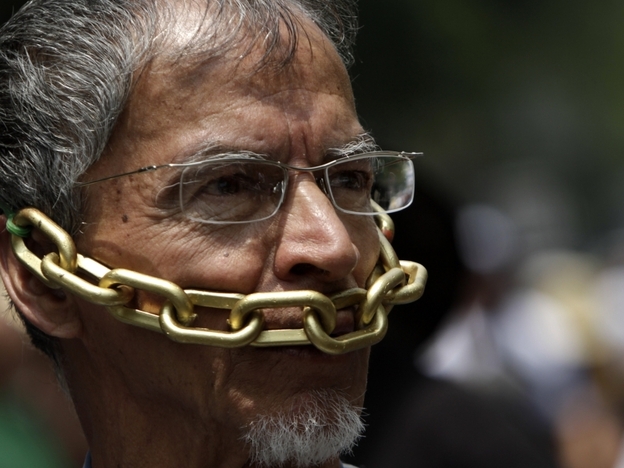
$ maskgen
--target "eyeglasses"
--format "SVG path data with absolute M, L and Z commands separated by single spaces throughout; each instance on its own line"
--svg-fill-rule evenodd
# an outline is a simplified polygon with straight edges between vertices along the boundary
M 314 174 L 318 185 L 329 198 L 336 209 L 345 213 L 357 215 L 374 215 L 379 212 L 391 213 L 404 209 L 412 203 L 414 194 L 414 168 L 412 159 L 423 153 L 413 153 L 380 151 L 340 158 L 315 167 L 296 167 L 281 162 L 240 155 L 216 157 L 201 161 L 181 164 L 174 163 L 157 166 L 149 166 L 133 171 L 76 185 L 81 187 L 128 175 L 154 171 L 166 168 L 175 171 L 166 188 L 159 193 L 159 198 L 173 198 L 181 211 L 187 218 L 203 223 L 216 224 L 236 224 L 260 221 L 270 218 L 277 213 L 284 200 L 291 172 L 308 172 Z

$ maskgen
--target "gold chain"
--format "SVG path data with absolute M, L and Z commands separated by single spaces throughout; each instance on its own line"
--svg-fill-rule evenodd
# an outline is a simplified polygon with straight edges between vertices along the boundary
M 387 237 L 391 237 L 394 229 L 391 219 L 385 214 L 376 215 L 381 246 L 379 263 L 367 281 L 367 289 L 355 288 L 343 291 L 330 297 L 312 290 L 254 293 L 249 295 L 198 290 L 184 290 L 170 281 L 125 269 L 110 269 L 94 260 L 78 254 L 72 238 L 52 220 L 35 208 L 24 208 L 14 218 L 14 223 L 22 227 L 34 226 L 47 236 L 59 250 L 39 258 L 27 248 L 23 238 L 12 235 L 12 248 L 17 258 L 37 277 L 49 287 L 63 289 L 89 302 L 107 307 L 110 313 L 120 321 L 164 334 L 173 341 L 231 348 L 249 345 L 262 347 L 312 344 L 324 352 L 331 354 L 341 354 L 375 344 L 383 338 L 387 329 L 387 315 L 393 305 L 416 301 L 423 293 L 427 277 L 425 267 L 413 262 L 399 261 Z M 262 308 L 303 307 L 303 329 L 264 330 Z M 194 306 L 231 310 L 228 323 L 231 331 L 221 331 L 191 326 L 196 317 Z M 357 330 L 334 338 L 330 336 L 336 325 L 337 310 L 357 305 Z M 129 307 L 137 290 L 148 291 L 165 299 L 158 315 Z M 94 278 L 93 283 L 83 279 L 87 274 Z

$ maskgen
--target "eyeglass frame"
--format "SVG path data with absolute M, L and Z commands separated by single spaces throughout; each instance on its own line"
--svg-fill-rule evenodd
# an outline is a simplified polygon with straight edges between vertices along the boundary
M 272 217 L 278 212 L 282 205 L 286 194 L 289 180 L 289 171 L 313 173 L 323 170 L 324 176 L 316 180 L 318 186 L 329 199 L 335 209 L 348 214 L 368 216 L 376 216 L 380 211 L 376 208 L 370 212 L 362 212 L 350 211 L 340 207 L 335 200 L 332 190 L 327 181 L 328 171 L 332 166 L 340 164 L 346 161 L 356 161 L 360 159 L 367 159 L 379 156 L 390 156 L 403 158 L 411 162 L 417 157 L 423 156 L 423 152 L 374 151 L 337 158 L 320 165 L 311 167 L 297 167 L 280 161 L 265 159 L 238 156 L 226 157 L 213 156 L 209 158 L 185 163 L 171 163 L 145 166 L 135 170 L 101 178 L 92 181 L 75 183 L 75 187 L 80 188 L 126 176 L 154 171 L 164 168 L 187 168 L 213 162 L 254 162 L 277 166 L 284 170 L 283 186 L 280 198 L 274 210 L 270 215 L 258 219 L 238 221 L 216 221 L 189 217 L 191 220 L 207 224 L 244 224 L 263 221 Z M 414 192 L 412 188 L 412 195 L 409 203 L 400 208 L 388 210 L 381 209 L 381 212 L 387 214 L 397 212 L 407 208 L 412 204 Z M 322 180 L 322 184 L 318 184 L 319 180 Z

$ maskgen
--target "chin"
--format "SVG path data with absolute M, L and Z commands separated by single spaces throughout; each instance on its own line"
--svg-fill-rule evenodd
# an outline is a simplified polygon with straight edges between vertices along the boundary
M 361 418 L 361 408 L 350 401 L 345 394 L 333 389 L 317 389 L 303 392 L 295 396 L 283 407 L 271 413 L 257 415 L 243 430 L 245 442 L 250 452 L 250 459 L 253 466 L 263 467 L 280 466 L 288 464 L 298 468 L 305 468 L 318 466 L 345 453 L 349 453 L 362 435 L 365 426 Z

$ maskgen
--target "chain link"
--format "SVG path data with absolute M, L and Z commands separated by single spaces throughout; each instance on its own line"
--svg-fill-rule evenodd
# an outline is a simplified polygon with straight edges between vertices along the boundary
M 167 280 L 124 269 L 110 269 L 96 261 L 78 254 L 73 239 L 60 227 L 36 208 L 25 208 L 14 217 L 14 223 L 21 227 L 33 226 L 42 232 L 58 249 L 39 258 L 28 247 L 21 237 L 11 235 L 14 254 L 34 275 L 51 288 L 62 288 L 87 301 L 106 307 L 115 318 L 123 322 L 165 334 L 170 339 L 177 342 L 209 345 L 229 348 L 250 345 L 257 347 L 312 344 L 322 351 L 331 354 L 341 354 L 375 344 L 383 338 L 388 328 L 387 316 L 393 305 L 413 302 L 422 296 L 427 277 L 425 268 L 416 263 L 399 260 L 388 239 L 392 237 L 394 228 L 390 217 L 382 213 L 377 216 L 380 245 L 380 260 L 367 281 L 367 289 L 353 288 L 328 297 L 316 291 L 294 291 L 254 293 L 249 295 L 183 289 Z M 303 329 L 264 330 L 264 318 L 262 309 L 301 307 L 303 311 Z M 196 317 L 194 306 L 231 310 L 228 321 L 231 331 L 223 331 L 191 326 Z M 337 310 L 356 306 L 356 331 L 334 338 L 330 336 L 336 325 Z M 137 290 L 147 291 L 165 299 L 158 314 L 127 306 L 136 299 Z M 93 282 L 86 280 L 87 275 L 91 277 Z

